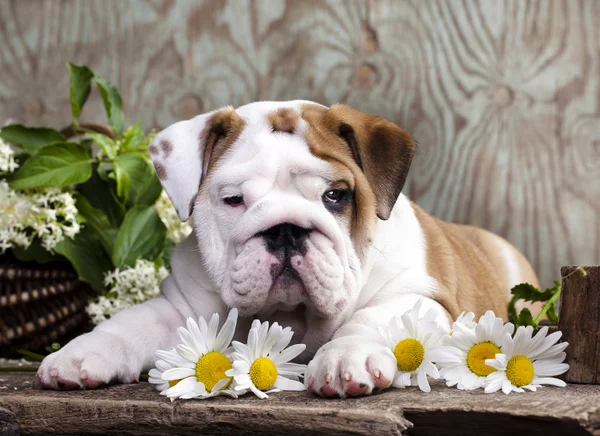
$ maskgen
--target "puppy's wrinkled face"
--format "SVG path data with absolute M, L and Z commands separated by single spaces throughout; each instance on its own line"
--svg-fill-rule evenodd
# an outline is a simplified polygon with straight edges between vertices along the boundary
M 377 217 L 387 218 L 399 191 L 395 178 L 400 178 L 400 190 L 406 175 L 398 171 L 398 153 L 379 150 L 380 158 L 371 151 L 377 148 L 367 138 L 375 137 L 378 144 L 384 145 L 402 129 L 377 117 L 370 117 L 345 107 L 327 108 L 308 101 L 254 103 L 235 109 L 227 108 L 170 126 L 157 136 L 150 150 L 159 177 L 183 220 L 191 213 L 201 255 L 209 275 L 228 306 L 237 307 L 242 315 L 281 310 L 292 310 L 302 304 L 317 316 L 328 317 L 337 315 L 354 306 L 361 284 L 361 263 L 367 250 Z M 381 176 L 388 179 L 390 186 L 385 186 L 376 179 Z M 377 164 L 379 159 L 388 160 L 383 164 Z M 383 192 L 375 203 L 378 190 Z
M 360 265 L 350 237 L 350 218 L 354 211 L 354 181 L 350 171 L 339 171 L 329 162 L 313 154 L 304 134 L 311 127 L 301 117 L 300 108 L 278 109 L 252 105 L 236 110 L 244 125 L 240 133 L 230 144 L 221 144 L 226 150 L 210 169 L 195 201 L 193 217 L 201 254 L 226 303 L 248 315 L 264 310 L 291 310 L 302 303 L 326 317 L 340 312 L 355 300 L 360 280 Z

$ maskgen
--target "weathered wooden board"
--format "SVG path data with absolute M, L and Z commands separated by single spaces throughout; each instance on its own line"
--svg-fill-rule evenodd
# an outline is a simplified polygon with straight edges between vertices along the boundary
M 149 383 L 115 386 L 95 391 L 79 391 L 61 392 L 40 390 L 32 374 L 0 374 L 0 423 L 5 415 L 6 427 L 19 423 L 23 435 L 93 434 L 116 435 L 237 435 L 318 435 L 347 434 L 375 436 L 400 434 L 423 435 L 501 435 L 508 434 L 547 435 L 600 435 L 600 386 L 571 385 L 566 388 L 543 388 L 534 393 L 505 395 L 501 393 L 485 394 L 480 390 L 468 392 L 447 388 L 442 383 L 434 383 L 430 394 L 423 394 L 415 388 L 402 390 L 389 390 L 381 394 L 358 399 L 328 400 L 317 398 L 305 392 L 273 394 L 267 401 L 248 396 L 240 399 L 214 398 L 207 401 L 170 401 L 160 396 Z
M 190 1 L 160 0 L 5 0 L 0 3 L 0 124 L 8 120 L 63 126 L 70 121 L 65 61 L 84 63 L 116 83 L 122 91 L 129 121 L 142 120 L 146 128 L 157 127 L 228 104 L 239 105 L 253 100 L 306 98 L 327 104 L 345 102 L 395 121 L 413 133 L 420 145 L 406 192 L 424 208 L 442 219 L 482 226 L 506 237 L 529 256 L 546 286 L 559 277 L 561 264 L 600 264 L 600 149 L 599 84 L 600 2 L 593 0 L 454 1 L 412 0 L 268 0 Z M 95 121 L 104 119 L 98 95 L 94 95 L 83 119 Z
M 560 299 L 560 318 L 558 328 L 563 334 L 562 339 L 570 344 L 566 351 L 567 357 L 565 361 L 570 365 L 570 369 L 564 376 L 564 380 L 574 383 L 585 383 L 600 384 L 600 266 L 592 267 L 583 267 L 585 275 L 579 272 L 575 266 L 564 266 L 562 270 L 562 289 Z

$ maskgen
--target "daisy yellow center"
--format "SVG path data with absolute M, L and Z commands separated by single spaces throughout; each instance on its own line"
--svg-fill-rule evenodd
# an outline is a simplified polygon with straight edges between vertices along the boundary
M 179 380 L 169 380 L 168 383 L 170 387 L 172 387 L 176 385 L 180 380 L 181 382 L 181 379 L 177 379 Z
M 276 366 L 269 358 L 264 357 L 260 357 L 253 362 L 250 368 L 249 375 L 255 387 L 260 390 L 265 390 L 271 387 L 275 383 L 278 373 Z
M 206 390 L 210 392 L 216 383 L 225 378 L 228 378 L 225 374 L 225 372 L 233 367 L 230 361 L 223 353 L 212 351 L 202 356 L 197 362 L 195 370 L 197 380 L 204 384 Z M 226 388 L 232 382 L 230 377 L 229 381 L 221 390 Z
M 398 342 L 395 347 L 393 352 L 396 359 L 399 370 L 406 372 L 411 372 L 417 370 L 423 361 L 424 355 L 424 346 L 417 340 L 412 338 L 408 338 Z
M 479 376 L 484 377 L 497 370 L 485 364 L 485 359 L 494 359 L 496 354 L 501 353 L 500 348 L 495 344 L 491 342 L 480 342 L 471 347 L 468 352 L 466 360 L 468 368 L 475 374 Z
M 522 355 L 516 355 L 508 361 L 506 369 L 506 376 L 513 385 L 519 387 L 527 385 L 531 382 L 534 376 L 534 368 L 532 362 L 526 357 Z

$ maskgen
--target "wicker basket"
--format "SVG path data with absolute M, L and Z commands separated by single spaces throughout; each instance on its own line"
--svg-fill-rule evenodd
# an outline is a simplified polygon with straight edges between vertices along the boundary
M 9 254 L 0 255 L 0 357 L 19 357 L 17 350 L 21 348 L 46 353 L 44 348 L 55 341 L 63 345 L 73 337 L 86 331 L 91 328 L 88 315 L 84 310 L 94 292 L 88 285 L 78 280 L 73 270 L 67 265 L 57 263 L 45 265 L 19 262 Z

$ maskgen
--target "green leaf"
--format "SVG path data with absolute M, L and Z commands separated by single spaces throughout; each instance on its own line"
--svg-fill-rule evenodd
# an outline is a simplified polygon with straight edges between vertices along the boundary
M 166 233 L 166 229 L 164 225 L 153 207 L 134 207 L 127 214 L 117 234 L 112 257 L 114 266 L 119 268 L 125 265 L 133 266 L 138 259 L 143 258 L 149 260 L 154 260 L 162 251 L 165 243 Z
M 28 248 L 26 249 L 22 247 L 18 246 L 12 248 L 12 251 L 16 258 L 22 262 L 27 262 L 34 261 L 38 263 L 43 264 L 58 260 L 58 256 L 54 255 L 43 248 L 39 239 L 35 238 Z
M 75 120 L 78 118 L 91 90 L 91 81 L 95 74 L 86 66 L 78 66 L 68 62 L 67 65 L 70 77 L 70 100 L 73 118 Z
M 549 289 L 543 292 L 538 289 L 532 285 L 528 283 L 523 283 L 518 285 L 517 285 L 511 289 L 512 295 L 518 299 L 522 299 L 526 301 L 535 302 L 544 301 L 548 301 L 554 292 L 553 290 Z
M 527 308 L 523 308 L 519 314 L 517 326 L 526 326 L 530 325 L 534 327 L 538 327 L 537 326 L 534 321 L 533 317 L 529 309 Z
M 94 290 L 101 292 L 105 289 L 103 283 L 105 273 L 113 269 L 111 262 L 94 238 L 90 229 L 83 228 L 76 236 L 74 240 L 66 238 L 54 247 L 55 252 L 62 255 L 67 258 L 75 269 L 80 280 L 87 282 L 91 285 Z
M 91 178 L 83 184 L 78 186 L 78 190 L 88 201 L 92 207 L 99 209 L 106 215 L 112 227 L 115 228 L 119 227 L 125 215 L 125 208 L 118 200 L 116 196 L 116 189 L 115 182 L 111 180 L 103 180 L 98 174 L 98 165 L 94 164 Z
M 96 76 L 94 80 L 99 89 L 110 124 L 112 126 L 116 136 L 120 136 L 124 128 L 124 117 L 122 109 L 122 100 L 116 87 L 106 79 Z
M 107 136 L 103 134 L 87 130 L 85 132 L 87 136 L 93 140 L 101 149 L 108 158 L 112 160 L 116 157 L 116 143 L 112 139 Z
M 143 123 L 139 122 L 126 129 L 127 130 L 123 133 L 122 142 L 122 151 L 146 151 L 147 147 L 144 133 L 142 128 L 142 124 Z
M 132 152 L 123 154 L 117 157 L 114 162 L 115 177 L 117 184 L 117 193 L 125 202 L 131 205 L 151 205 L 155 203 L 162 191 L 161 185 L 150 162 L 139 153 Z
M 0 131 L 0 137 L 4 142 L 15 145 L 24 149 L 31 153 L 37 152 L 40 148 L 57 143 L 65 142 L 66 138 L 59 132 L 53 129 L 37 127 L 29 127 L 18 124 L 14 124 L 3 127 Z
M 79 212 L 85 218 L 85 227 L 91 230 L 95 238 L 98 240 L 108 256 L 112 255 L 113 246 L 116 235 L 116 229 L 114 229 L 105 213 L 101 210 L 93 207 L 83 195 L 76 195 L 76 206 Z
M 74 143 L 63 143 L 45 147 L 36 154 L 27 160 L 21 168 L 17 171 L 9 182 L 14 189 L 27 189 L 48 186 L 55 186 L 59 187 L 72 184 L 83 183 L 91 177 L 92 169 L 91 163 L 92 159 L 90 154 L 84 147 Z

